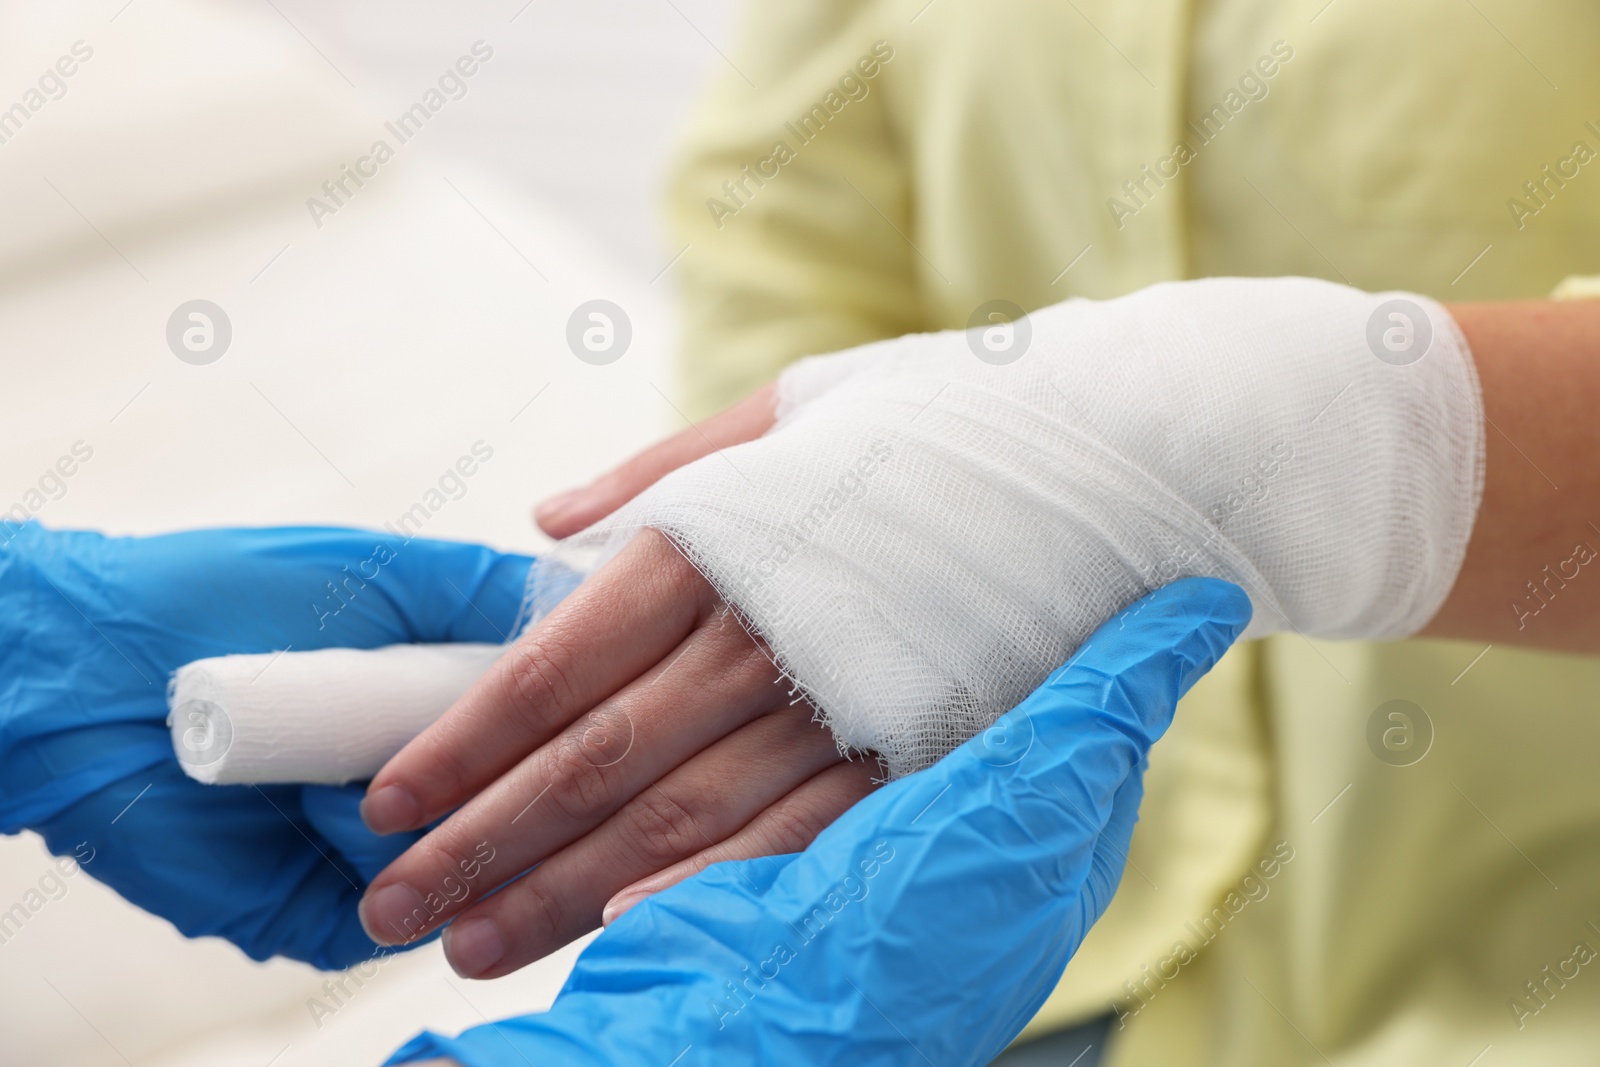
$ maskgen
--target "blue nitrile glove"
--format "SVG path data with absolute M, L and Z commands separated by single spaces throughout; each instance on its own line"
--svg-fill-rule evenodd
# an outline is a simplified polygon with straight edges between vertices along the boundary
M 513 624 L 531 560 L 476 546 L 353 530 L 303 528 L 201 531 L 146 538 L 124 538 L 0 525 L 0 830 L 37 829 L 56 854 L 76 854 L 88 872 L 190 936 L 222 935 L 257 960 L 280 954 L 329 968 L 350 966 L 377 952 L 357 921 L 356 904 L 368 880 L 417 836 L 376 837 L 359 820 L 360 787 L 207 786 L 186 778 L 175 757 L 166 721 L 168 676 L 182 663 L 214 655 L 337 646 L 366 648 L 404 642 L 499 641 Z
M 1147 748 L 1166 730 L 1178 699 L 1232 645 L 1250 617 L 1249 599 L 1236 586 L 1212 579 L 1185 579 L 1152 594 L 1102 627 L 1062 669 L 993 727 L 928 770 L 899 780 L 860 802 L 799 855 L 720 864 L 631 908 L 584 951 L 552 1010 L 471 1029 L 454 1040 L 425 1033 L 404 1046 L 391 1064 L 447 1055 L 465 1067 L 781 1064 L 985 1065 L 1014 1038 L 1041 1005 L 1118 885 L 1140 800 Z

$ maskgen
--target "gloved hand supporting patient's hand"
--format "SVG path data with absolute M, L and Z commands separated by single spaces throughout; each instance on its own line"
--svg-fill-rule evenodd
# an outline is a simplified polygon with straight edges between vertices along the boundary
M 167 726 L 166 679 L 175 668 L 194 659 L 225 654 L 339 646 L 369 648 L 402 642 L 497 641 L 505 637 L 519 606 L 530 560 L 476 546 L 336 529 L 212 530 L 145 538 L 109 538 L 87 532 L 56 532 L 0 526 L 0 833 L 35 828 L 55 853 L 89 858 L 84 869 L 187 934 L 225 936 L 254 958 L 283 955 L 331 968 L 349 966 L 379 951 L 357 923 L 356 901 L 369 880 L 416 837 L 378 838 L 359 819 L 360 787 L 203 786 L 182 774 Z
M 445 1055 L 466 1067 L 535 1064 L 587 1065 L 773 1063 L 982 1065 L 1004 1048 L 1039 1007 L 1118 884 L 1138 809 L 1147 749 L 1167 728 L 1179 697 L 1216 662 L 1249 622 L 1250 602 L 1237 587 L 1214 579 L 1183 579 L 1147 597 L 1105 624 L 1026 701 L 931 769 L 902 778 L 860 802 L 801 854 L 718 865 L 639 904 L 616 921 L 582 956 L 552 1010 L 471 1029 L 454 1039 L 423 1033 L 389 1061 L 402 1064 Z

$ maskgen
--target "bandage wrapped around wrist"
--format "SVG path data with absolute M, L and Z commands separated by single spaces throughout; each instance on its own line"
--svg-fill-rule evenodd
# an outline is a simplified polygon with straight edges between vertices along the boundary
M 796 364 L 780 380 L 779 423 L 762 439 L 717 453 L 670 475 L 577 543 L 604 558 L 643 525 L 668 533 L 765 642 L 844 747 L 880 752 L 896 776 L 927 766 L 1018 703 L 1100 623 L 1150 590 L 1183 576 L 1212 576 L 1239 583 L 1254 603 L 1249 637 L 1287 629 L 1325 638 L 1399 638 L 1416 632 L 1436 613 L 1458 574 L 1481 496 L 1484 442 L 1477 376 L 1461 332 L 1443 307 L 1417 294 L 1372 294 L 1308 279 L 1221 279 L 1159 285 L 1110 302 L 1070 301 L 1027 316 L 1032 343 L 1009 365 L 986 363 L 975 331 L 910 336 Z M 1368 337 L 1386 338 L 1402 330 L 1399 359 Z

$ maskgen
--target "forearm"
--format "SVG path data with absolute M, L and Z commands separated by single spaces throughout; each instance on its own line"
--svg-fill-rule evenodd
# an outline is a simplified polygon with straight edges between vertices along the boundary
M 1450 308 L 1471 348 L 1481 381 L 1486 422 L 1486 467 L 1484 496 L 1461 572 L 1449 597 L 1422 635 L 1582 652 L 1600 652 L 1600 488 L 1600 301 L 1459 304 Z

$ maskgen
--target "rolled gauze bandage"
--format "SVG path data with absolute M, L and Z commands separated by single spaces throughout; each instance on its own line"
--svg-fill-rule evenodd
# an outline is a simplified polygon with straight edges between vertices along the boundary
M 169 724 L 179 761 L 190 777 L 209 784 L 274 783 L 288 782 L 338 784 L 371 777 L 393 755 L 442 715 L 506 650 L 502 645 L 464 644 L 398 645 L 372 650 L 335 649 L 213 657 L 189 663 L 175 673 L 169 687 Z

